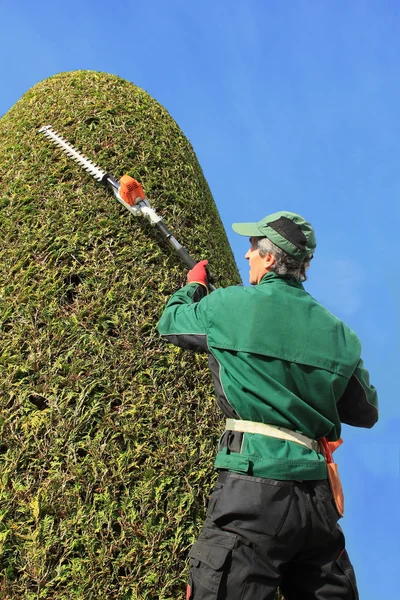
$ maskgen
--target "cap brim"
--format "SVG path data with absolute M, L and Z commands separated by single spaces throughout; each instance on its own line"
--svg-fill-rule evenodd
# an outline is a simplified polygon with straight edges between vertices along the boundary
M 242 236 L 251 237 L 253 236 L 258 237 L 262 235 L 262 234 L 258 228 L 257 223 L 236 223 L 232 224 L 232 229 L 237 233 Z

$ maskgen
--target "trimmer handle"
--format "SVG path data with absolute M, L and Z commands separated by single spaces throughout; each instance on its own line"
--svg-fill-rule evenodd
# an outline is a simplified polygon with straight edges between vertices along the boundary
M 143 189 L 140 183 L 130 176 L 125 174 L 121 178 L 119 182 L 118 194 L 125 203 L 132 207 L 139 203 L 141 200 L 147 202 Z M 196 262 L 187 251 L 175 238 L 159 217 L 159 220 L 154 221 L 154 223 L 160 231 L 165 239 L 172 245 L 178 255 L 188 268 L 191 269 L 195 266 Z M 210 291 L 216 290 L 212 283 L 216 280 L 213 275 L 207 270 L 207 275 L 209 283 L 209 287 Z
M 177 254 L 189 269 L 192 269 L 197 263 L 190 255 L 182 245 L 179 249 L 176 249 Z M 208 267 L 206 267 L 206 270 L 208 282 L 208 287 L 210 291 L 214 291 L 216 289 L 214 285 L 215 279 L 214 275 L 209 271 Z

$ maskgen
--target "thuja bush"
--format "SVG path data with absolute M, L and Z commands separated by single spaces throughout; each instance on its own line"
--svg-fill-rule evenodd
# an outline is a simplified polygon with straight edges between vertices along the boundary
M 185 270 L 173 251 L 145 219 L 132 217 L 105 189 L 37 132 L 41 126 L 49 124 L 102 168 L 118 178 L 126 172 L 140 180 L 154 207 L 177 237 L 197 260 L 208 257 L 219 287 L 239 282 L 238 272 L 215 204 L 191 145 L 166 110 L 144 91 L 121 78 L 98 72 L 80 71 L 56 75 L 32 87 L 0 121 L 0 270 L 1 369 L 0 374 L 0 597 L 10 599 L 50 598 L 55 599 L 176 599 L 184 596 L 187 551 L 198 533 L 213 478 L 212 465 L 216 440 L 222 429 L 205 356 L 183 351 L 161 341 L 155 328 L 168 297 L 185 282 Z

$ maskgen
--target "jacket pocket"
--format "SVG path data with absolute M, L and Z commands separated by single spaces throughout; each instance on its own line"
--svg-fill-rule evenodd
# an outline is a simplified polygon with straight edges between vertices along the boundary
M 219 534 L 217 538 L 203 539 L 199 539 L 194 545 L 188 554 L 191 561 L 191 566 L 189 579 L 191 591 L 189 598 L 196 597 L 206 600 L 215 600 L 220 590 L 223 577 L 229 567 L 231 553 L 236 541 L 236 536 L 229 534 Z
M 223 448 L 217 453 L 214 465 L 214 469 L 226 469 L 233 472 L 243 473 L 245 474 L 249 472 L 250 468 L 250 462 L 247 457 L 235 452 L 229 452 L 228 454 L 227 448 Z

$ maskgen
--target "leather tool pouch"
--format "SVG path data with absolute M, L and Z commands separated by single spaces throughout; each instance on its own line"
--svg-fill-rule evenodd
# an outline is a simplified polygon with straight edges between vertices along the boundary
M 344 513 L 344 496 L 341 482 L 338 470 L 338 465 L 334 463 L 329 443 L 325 437 L 320 440 L 322 452 L 325 458 L 327 466 L 328 481 L 329 481 L 334 503 L 340 516 L 343 517 Z
M 344 514 L 344 496 L 341 482 L 338 470 L 338 465 L 332 461 L 331 463 L 327 463 L 328 478 L 334 502 L 337 510 L 342 518 Z

